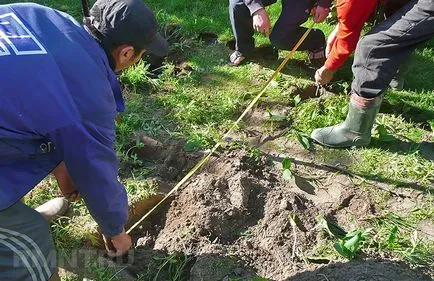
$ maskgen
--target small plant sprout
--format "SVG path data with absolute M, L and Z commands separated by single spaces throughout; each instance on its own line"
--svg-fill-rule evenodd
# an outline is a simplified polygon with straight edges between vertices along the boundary
M 258 161 L 262 155 L 263 154 L 261 150 L 258 148 L 254 147 L 250 149 L 248 153 L 250 158 L 251 158 L 255 161 Z
M 296 95 L 294 98 L 294 104 L 296 107 L 299 103 L 300 105 L 301 99 L 300 95 Z
M 372 231 L 371 227 L 365 230 L 359 230 L 349 233 L 336 224 L 328 220 L 325 217 L 321 216 L 317 218 L 319 223 L 319 227 L 327 231 L 331 236 L 339 239 L 339 242 L 334 243 L 334 249 L 343 257 L 349 259 L 353 259 L 357 254 L 363 247 L 365 243 L 368 239 Z
M 291 170 L 292 165 L 292 161 L 288 158 L 286 158 L 282 161 L 282 165 L 283 173 L 282 175 L 283 179 L 288 181 L 292 179 L 293 178 L 293 174 Z
M 348 259 L 353 259 L 362 248 L 370 236 L 371 228 L 364 230 L 359 230 L 345 235 L 341 241 L 334 244 L 334 247 L 339 254 L 344 257 Z
M 306 134 L 301 132 L 296 132 L 296 136 L 298 141 L 304 148 L 304 149 L 308 150 L 312 150 L 313 147 L 311 141 L 310 137 Z
M 272 113 L 272 112 L 267 106 L 266 110 L 269 116 L 269 120 L 272 121 L 278 122 L 287 120 L 288 118 L 288 116 L 282 114 L 278 114 Z
M 376 128 L 377 133 L 378 131 L 379 140 L 383 142 L 390 142 L 395 140 L 394 136 L 389 133 L 387 129 L 385 124 L 381 123 Z

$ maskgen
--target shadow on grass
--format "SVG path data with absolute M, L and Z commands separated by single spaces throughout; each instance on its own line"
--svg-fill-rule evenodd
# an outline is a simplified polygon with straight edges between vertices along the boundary
M 379 182 L 397 186 L 402 187 L 406 187 L 414 189 L 422 192 L 427 194 L 431 194 L 434 192 L 434 188 L 431 186 L 423 185 L 416 182 L 408 182 L 400 180 L 393 179 L 381 176 L 362 173 L 358 173 L 347 169 L 336 166 L 333 166 L 325 164 L 318 164 L 312 163 L 296 160 L 293 162 L 302 165 L 304 165 L 331 172 L 339 172 L 346 175 L 351 176 L 356 176 Z
M 415 53 L 411 56 L 408 64 L 405 71 L 404 76 L 404 89 L 411 91 L 429 91 L 433 92 L 434 88 L 434 79 L 431 78 L 434 76 L 434 61 L 432 57 L 431 57 L 434 53 L 434 39 L 431 47 L 429 44 L 427 44 L 418 48 Z
M 402 116 L 407 122 L 412 123 L 418 123 L 421 128 L 428 131 L 432 131 L 431 125 L 428 123 L 434 121 L 434 111 L 429 109 L 419 107 L 414 105 L 419 97 L 415 96 L 414 98 L 411 98 L 411 100 L 398 97 L 394 97 L 390 100 L 386 97 L 381 107 L 380 112 L 382 113 L 393 114 L 397 116 Z M 388 94 L 391 96 L 394 94 Z
M 352 177 L 357 177 L 365 179 L 397 186 L 405 188 L 411 188 L 422 192 L 426 194 L 433 194 L 434 190 L 433 186 L 424 185 L 417 182 L 411 182 L 393 179 L 382 176 L 374 175 L 352 171 L 344 167 L 337 165 L 332 165 L 325 163 L 320 163 L 310 162 L 298 159 L 291 158 L 291 161 L 295 164 L 313 168 L 329 172 L 340 173 Z M 269 156 L 275 161 L 281 162 L 285 159 L 282 157 Z
M 403 155 L 407 155 L 416 153 L 423 158 L 430 161 L 434 161 L 434 143 L 424 141 L 417 143 L 409 139 L 402 140 L 395 138 L 389 141 L 382 141 L 378 139 L 373 138 L 371 142 L 370 147 L 375 148 L 379 148 L 386 151 L 393 153 L 397 153 Z
M 282 62 L 285 58 L 288 53 L 282 54 L 281 52 L 280 57 L 278 51 L 274 49 L 270 44 L 264 44 L 256 47 L 253 52 L 252 56 L 247 59 L 247 62 L 253 62 L 258 64 L 263 67 L 271 70 L 275 70 Z M 293 57 L 281 71 L 281 73 L 291 76 L 295 78 L 300 78 L 308 80 L 312 80 L 316 69 L 305 60 L 294 58 Z M 231 41 L 227 42 L 226 45 L 231 52 L 234 48 L 234 44 L 231 39 Z

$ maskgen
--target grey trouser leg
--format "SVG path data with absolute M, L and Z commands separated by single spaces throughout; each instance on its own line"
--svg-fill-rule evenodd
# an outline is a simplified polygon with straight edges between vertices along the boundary
M 0 280 L 17 281 L 46 281 L 57 271 L 55 247 L 51 235 L 50 228 L 46 220 L 37 212 L 21 202 L 18 202 L 8 208 L 0 211 Z
M 361 96 L 367 98 L 373 98 L 383 93 L 396 73 L 400 65 L 407 60 L 416 47 L 434 36 L 434 0 L 413 0 L 389 18 L 372 29 L 364 38 L 359 41 L 355 54 L 353 66 L 353 73 L 355 77 L 352 86 L 352 91 Z
M 245 5 L 243 0 L 229 0 L 229 12 L 231 24 L 236 43 L 235 49 L 240 52 L 245 56 L 250 56 L 253 51 L 254 47 L 254 38 L 253 19 L 247 6 Z M 276 2 L 276 0 L 264 0 L 262 2 L 264 6 L 270 5 Z

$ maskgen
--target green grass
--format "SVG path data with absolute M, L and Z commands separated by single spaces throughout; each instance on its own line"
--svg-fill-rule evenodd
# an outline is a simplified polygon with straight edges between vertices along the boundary
M 419 223 L 424 220 L 432 220 L 434 215 L 434 210 L 431 205 L 427 204 L 424 208 L 417 208 L 412 210 L 404 217 L 391 212 L 386 212 L 382 215 L 375 216 L 365 219 L 364 223 L 367 228 L 363 229 L 353 229 L 351 234 L 343 233 L 332 224 L 328 227 L 324 224 L 325 220 L 320 218 L 319 226 L 324 229 L 323 236 L 319 236 L 317 245 L 308 254 L 310 260 L 315 259 L 335 260 L 336 259 L 352 259 L 361 255 L 367 255 L 388 256 L 407 261 L 410 264 L 417 267 L 423 266 L 430 267 L 434 262 L 432 254 L 434 242 L 422 237 L 418 227 Z M 355 238 L 353 233 L 360 233 L 362 238 L 358 240 L 351 250 L 342 251 L 341 248 L 349 242 L 350 238 Z
M 117 142 L 116 147 L 121 163 L 121 179 L 125 184 L 131 198 L 145 198 L 155 191 L 155 185 L 147 180 L 149 169 L 133 152 L 133 148 L 141 145 L 134 135 L 138 131 L 167 142 L 176 139 L 184 139 L 188 150 L 209 148 L 216 143 L 255 95 L 277 66 L 278 62 L 260 61 L 233 68 L 226 65 L 229 52 L 223 43 L 232 38 L 226 1 L 196 1 L 172 0 L 166 1 L 148 0 L 148 4 L 154 9 L 162 27 L 168 25 L 180 25 L 178 41 L 171 45 L 172 59 L 165 62 L 162 75 L 156 79 L 149 78 L 148 66 L 142 63 L 124 72 L 120 78 L 125 89 L 127 109 L 117 121 Z M 425 207 L 394 220 L 384 215 L 367 222 L 366 227 L 375 226 L 375 232 L 364 250 L 377 253 L 386 252 L 417 265 L 425 265 L 434 248 L 433 244 L 414 236 L 414 227 L 424 219 L 433 220 L 432 193 L 434 178 L 434 163 L 425 150 L 426 145 L 434 143 L 434 79 L 434 42 L 432 41 L 417 49 L 408 66 L 404 91 L 386 91 L 385 113 L 379 114 L 377 121 L 387 132 L 387 136 L 376 131 L 373 136 L 373 144 L 368 148 L 334 150 L 317 147 L 313 155 L 317 161 L 332 165 L 340 164 L 343 169 L 363 179 L 372 179 L 386 183 L 393 187 L 415 188 L 422 192 Z M 352 77 L 349 61 L 337 74 L 333 87 L 336 95 L 299 101 L 293 86 L 303 90 L 313 85 L 312 77 L 313 71 L 302 65 L 307 53 L 299 52 L 272 84 L 260 102 L 261 106 L 272 108 L 274 103 L 293 107 L 288 116 L 291 126 L 287 134 L 288 138 L 296 140 L 297 132 L 309 134 L 314 128 L 336 124 L 343 120 L 347 114 L 348 92 Z M 66 251 L 77 247 L 91 238 L 95 226 L 82 203 L 73 206 L 74 217 L 60 219 L 52 226 L 57 247 Z M 57 186 L 51 179 L 45 181 L 26 198 L 26 203 L 35 206 L 57 195 Z M 64 0 L 37 0 L 36 2 L 68 12 L 78 19 L 82 18 L 80 1 Z M 365 188 L 380 209 L 386 213 L 387 201 L 391 194 L 374 188 Z M 333 245 L 329 240 L 321 240 L 312 251 L 320 256 L 336 255 Z M 199 32 L 215 32 L 223 44 L 207 45 L 198 39 Z M 280 9 L 280 3 L 268 8 L 273 22 L 277 19 Z M 109 280 L 115 273 L 97 269 L 97 273 Z M 268 38 L 256 34 L 257 45 L 268 43 Z M 332 25 L 325 23 L 317 26 L 328 33 L 333 29 Z M 254 158 L 261 153 L 254 148 L 249 148 Z M 398 228 L 395 239 L 390 239 L 396 225 Z M 288 52 L 280 52 L 281 59 Z M 398 224 L 401 219 L 406 225 Z
M 432 241 L 427 241 L 420 237 L 420 235 L 417 229 L 418 223 L 423 220 L 432 220 L 434 214 L 433 209 L 428 207 L 428 209 L 420 209 L 420 208 L 412 210 L 406 218 L 393 213 L 385 213 L 387 214 L 372 219 L 375 224 L 375 234 L 372 238 L 371 245 L 375 247 L 375 250 L 379 252 L 386 251 L 391 253 L 415 265 L 420 265 L 431 266 L 434 262 L 432 251 L 434 244 Z

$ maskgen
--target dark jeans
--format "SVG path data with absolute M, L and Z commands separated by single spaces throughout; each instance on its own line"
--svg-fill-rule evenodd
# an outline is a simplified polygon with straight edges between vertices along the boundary
M 361 96 L 367 98 L 372 98 L 382 94 L 389 84 L 401 64 L 407 60 L 410 54 L 414 51 L 416 47 L 434 36 L 434 0 L 413 0 L 389 18 L 372 29 L 364 38 L 359 41 L 355 54 L 353 66 L 353 73 L 355 77 L 352 86 L 352 91 Z
M 282 10 L 278 20 L 274 26 L 270 36 L 270 40 L 273 46 L 279 49 L 287 50 L 291 50 L 307 29 L 299 26 L 308 19 L 311 10 L 315 2 L 314 0 L 282 0 Z M 253 20 L 249 10 L 242 0 L 229 0 L 229 11 L 231 23 L 236 42 L 236 50 L 240 52 L 245 56 L 250 56 L 254 48 L 254 41 L 253 36 L 254 32 L 253 25 Z M 300 46 L 299 50 L 305 50 L 314 51 L 325 47 L 325 37 L 322 30 L 314 29 Z M 275 3 L 277 0 L 264 0 L 263 3 L 266 6 Z
M 50 226 L 41 214 L 27 206 L 22 202 L 18 202 L 8 208 L 0 211 L 0 280 L 17 281 L 22 281 L 47 280 L 57 271 L 55 247 L 51 235 Z

